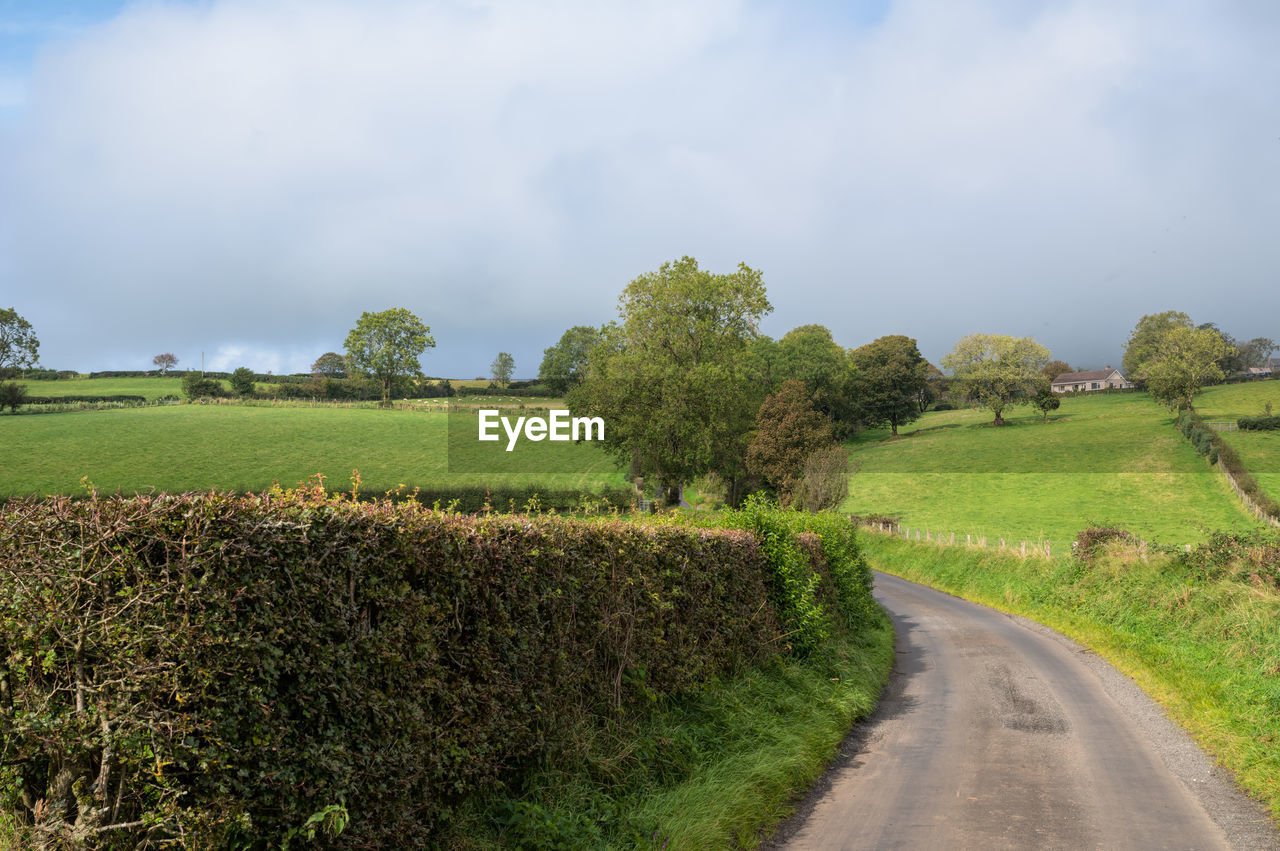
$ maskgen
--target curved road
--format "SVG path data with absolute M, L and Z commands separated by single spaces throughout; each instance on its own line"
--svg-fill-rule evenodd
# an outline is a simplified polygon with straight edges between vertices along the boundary
M 1167 849 L 1280 848 L 1280 835 L 1260 807 L 1237 791 L 1228 778 L 1131 682 L 1093 654 L 1044 627 L 878 572 L 875 595 L 893 616 L 898 637 L 897 666 L 878 711 L 845 742 L 845 758 L 831 770 L 771 845 L 794 849 Z

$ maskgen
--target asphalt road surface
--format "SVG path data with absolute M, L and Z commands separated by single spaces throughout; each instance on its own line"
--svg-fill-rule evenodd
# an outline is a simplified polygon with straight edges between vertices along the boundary
M 1131 682 L 1095 655 L 1041 626 L 885 574 L 876 574 L 876 596 L 893 616 L 898 637 L 896 669 L 877 713 L 845 740 L 843 755 L 768 846 L 791 849 L 1280 849 L 1280 835 L 1260 806 L 1238 792 L 1228 777 Z

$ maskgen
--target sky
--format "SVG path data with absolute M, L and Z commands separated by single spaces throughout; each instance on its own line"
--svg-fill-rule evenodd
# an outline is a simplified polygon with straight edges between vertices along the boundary
M 484 377 L 499 350 L 514 354 L 517 377 L 534 377 L 542 354 L 571 325 L 600 325 L 617 317 L 617 298 L 629 280 L 687 254 L 715 272 L 745 264 L 761 271 L 774 309 L 762 331 L 776 337 L 801 324 L 822 323 L 848 348 L 887 334 L 909 334 L 935 364 L 966 333 L 1031 335 L 1075 367 L 1119 365 L 1125 339 L 1141 315 L 1176 308 L 1242 339 L 1280 334 L 1280 5 L 1269 0 L 904 0 L 703 2 L 302 0 L 0 2 L 0 307 L 13 307 L 35 327 L 42 365 L 61 370 L 147 369 L 154 354 L 173 351 L 182 366 L 295 373 L 342 343 L 362 312 L 407 307 L 431 327 L 437 346 L 421 358 L 428 376 Z

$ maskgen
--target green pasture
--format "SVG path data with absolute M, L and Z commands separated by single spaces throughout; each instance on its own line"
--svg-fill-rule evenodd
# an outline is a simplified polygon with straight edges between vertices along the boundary
M 1171 415 L 1142 393 L 1066 397 L 1046 423 L 1028 407 L 1006 411 L 1007 427 L 990 427 L 991 411 L 975 409 L 928 413 L 894 440 L 885 429 L 864 433 L 851 443 L 856 470 L 842 510 L 859 514 L 892 516 L 911 526 L 947 533 L 1032 542 L 1046 539 L 1064 546 L 1089 523 L 1122 526 L 1151 541 L 1185 543 L 1203 540 L 1211 530 L 1252 528 L 1254 522 L 1244 511 L 1220 474 L 1214 472 L 1172 425 Z
M 129 395 L 143 396 L 150 401 L 167 395 L 182 396 L 182 377 L 170 377 L 152 376 L 148 377 L 86 378 L 48 380 L 31 380 L 25 382 L 29 395 L 40 397 Z M 229 388 L 227 381 L 222 383 Z
M 1207 388 L 1196 396 L 1195 407 L 1205 420 L 1211 422 L 1232 422 L 1241 417 L 1265 414 L 1264 406 L 1270 401 L 1274 413 L 1280 416 L 1280 380 L 1266 380 Z M 1246 467 L 1264 489 L 1274 497 L 1280 496 L 1280 431 L 1226 431 L 1221 436 L 1237 453 Z
M 521 486 L 534 483 L 548 487 L 589 490 L 626 485 L 624 474 L 607 455 L 589 443 L 560 450 L 573 453 L 572 472 L 547 472 L 536 453 L 527 454 L 527 463 L 509 464 L 495 475 L 487 465 L 454 464 L 451 474 L 446 439 L 448 416 L 441 406 L 424 406 L 419 410 L 297 406 L 181 405 L 59 414 L 0 417 L 0 496 L 80 492 L 84 475 L 102 492 L 182 491 L 200 489 L 261 490 L 276 482 L 290 487 L 318 473 L 324 475 L 329 489 L 347 489 L 354 469 L 359 469 L 364 493 L 379 493 L 399 487 L 490 486 Z

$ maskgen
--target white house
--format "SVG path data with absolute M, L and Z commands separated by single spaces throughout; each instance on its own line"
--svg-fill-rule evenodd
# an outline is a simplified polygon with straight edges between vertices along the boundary
M 1108 366 L 1107 369 L 1072 373 L 1065 373 L 1058 376 L 1051 382 L 1051 388 L 1054 393 L 1083 392 L 1106 389 L 1131 389 L 1134 385 L 1126 379 L 1121 372 Z

